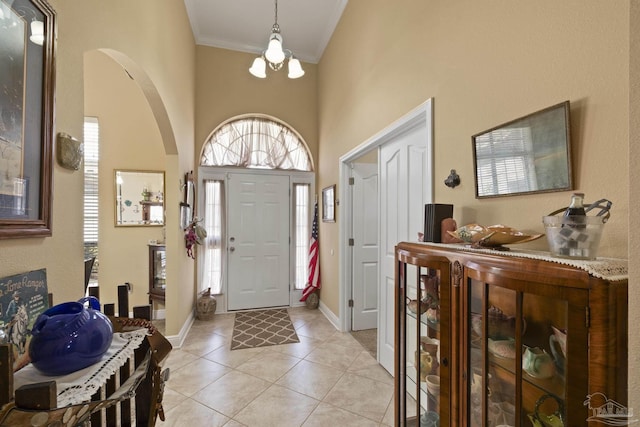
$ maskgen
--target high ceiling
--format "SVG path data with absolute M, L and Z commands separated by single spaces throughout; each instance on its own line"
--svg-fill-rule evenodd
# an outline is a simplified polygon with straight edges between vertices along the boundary
M 259 54 L 267 47 L 268 39 L 275 20 L 275 0 L 184 0 L 195 39 L 197 44 Z M 292 51 L 296 57 L 305 62 L 318 63 L 347 3 L 347 0 L 278 0 L 278 21 L 283 39 L 283 47 Z

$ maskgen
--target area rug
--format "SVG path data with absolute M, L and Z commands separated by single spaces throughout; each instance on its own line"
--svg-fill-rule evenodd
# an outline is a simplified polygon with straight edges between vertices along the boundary
M 271 309 L 267 310 L 252 311 L 236 313 L 233 333 L 231 345 L 231 350 L 259 347 L 300 342 L 292 324 L 286 309 Z
M 370 353 L 372 357 L 377 358 L 377 329 L 369 329 L 367 330 L 355 331 L 351 331 L 351 335 Z

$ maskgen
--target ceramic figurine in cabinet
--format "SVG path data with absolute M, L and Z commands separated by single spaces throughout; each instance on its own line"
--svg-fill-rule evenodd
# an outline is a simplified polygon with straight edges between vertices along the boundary
M 543 350 L 537 347 L 533 348 L 527 346 L 522 359 L 522 367 L 525 372 L 535 378 L 551 378 L 555 373 L 555 363 L 553 358 Z
M 420 380 L 425 383 L 427 375 L 438 375 L 439 371 L 438 370 L 439 366 L 438 359 L 439 340 L 425 336 L 420 336 L 420 350 L 415 352 L 416 361 L 415 362 L 417 367 L 420 362 Z
M 415 356 L 416 358 L 415 363 L 417 368 L 419 365 L 420 373 L 420 381 L 425 382 L 427 377 L 431 372 L 434 361 L 430 353 L 421 349 L 421 350 L 415 352 Z
M 438 277 L 434 275 L 426 275 L 421 278 L 426 296 L 424 300 L 428 303 L 428 308 L 426 312 L 427 320 L 432 326 L 438 325 L 440 320 L 440 307 L 439 294 Z

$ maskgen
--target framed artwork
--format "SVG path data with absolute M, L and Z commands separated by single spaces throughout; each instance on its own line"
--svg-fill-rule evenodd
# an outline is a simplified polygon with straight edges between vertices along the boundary
M 0 239 L 51 236 L 52 184 L 52 159 L 54 126 L 55 66 L 54 60 L 55 36 L 55 13 L 45 0 L 0 0 L 0 110 Z
M 336 184 L 331 186 L 327 187 L 322 190 L 322 222 L 335 222 L 335 194 Z

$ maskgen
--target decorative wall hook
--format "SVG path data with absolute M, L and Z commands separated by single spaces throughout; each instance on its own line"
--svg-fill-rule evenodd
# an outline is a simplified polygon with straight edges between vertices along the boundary
M 460 184 L 460 178 L 455 169 L 451 169 L 450 174 L 446 180 L 444 181 L 445 185 L 451 188 L 454 188 Z

